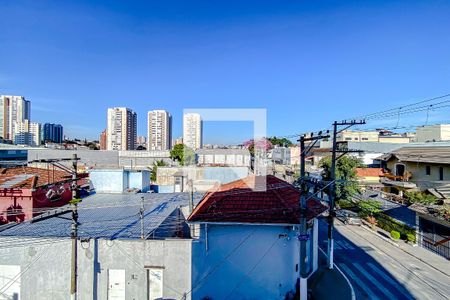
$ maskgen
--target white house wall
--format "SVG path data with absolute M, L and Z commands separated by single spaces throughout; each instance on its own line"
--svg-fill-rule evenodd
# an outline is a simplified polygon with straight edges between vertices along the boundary
M 288 291 L 295 291 L 295 287 L 297 275 L 296 266 L 299 260 L 299 250 L 297 237 L 297 230 L 293 230 L 292 226 L 224 225 L 209 225 L 206 239 L 205 224 L 202 228 L 199 240 L 193 242 L 193 269 L 192 278 L 194 299 L 201 299 L 206 296 L 215 299 L 238 299 L 283 299 Z
M 83 242 L 78 242 L 78 299 L 107 299 L 109 270 L 125 270 L 125 299 L 148 299 L 147 284 L 148 277 L 147 272 L 150 268 L 162 270 L 163 278 L 163 293 L 164 299 L 181 299 L 184 293 L 188 293 L 191 287 L 191 240 L 170 239 L 172 240 L 103 240 Z M 20 299 L 47 300 L 68 299 L 70 294 L 70 279 L 71 243 L 70 239 L 53 239 L 49 242 L 36 241 L 25 238 L 14 239 L 0 238 L 0 265 L 20 266 L 21 271 L 27 270 L 20 277 Z M 191 299 L 189 293 L 186 299 Z

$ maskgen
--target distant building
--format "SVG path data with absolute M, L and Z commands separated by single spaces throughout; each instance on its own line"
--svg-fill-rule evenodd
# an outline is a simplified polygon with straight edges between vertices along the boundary
M 23 96 L 0 95 L 0 137 L 7 139 L 13 140 L 14 138 L 15 127 L 16 123 L 21 123 L 26 120 L 30 121 L 31 102 L 26 100 Z
M 183 138 L 181 137 L 179 137 L 175 139 L 174 144 L 175 145 L 179 144 L 183 144 Z
M 411 136 L 411 134 L 403 133 L 394 133 L 394 132 L 382 129 L 378 129 L 374 131 L 359 131 L 345 130 L 337 134 L 337 142 L 368 142 L 391 143 L 409 143 L 413 141 L 414 137 Z
M 197 164 L 200 166 L 221 166 L 240 167 L 244 166 L 250 168 L 251 162 L 250 152 L 246 149 L 200 149 L 195 152 L 197 159 Z
M 187 146 L 195 150 L 202 148 L 202 122 L 200 114 L 196 113 L 186 113 L 183 117 L 183 143 Z
M 380 179 L 385 176 L 382 168 L 357 168 L 355 169 L 359 184 L 365 187 L 367 186 L 378 187 L 382 187 L 382 184 L 380 183 Z
M 431 125 L 419 127 L 416 130 L 416 136 L 417 142 L 431 142 L 450 141 L 450 124 L 441 124 L 439 125 Z
M 293 165 L 300 165 L 300 156 L 301 152 L 300 151 L 300 147 L 298 146 L 292 146 L 294 147 L 290 147 L 290 157 L 291 161 L 290 164 Z
M 171 150 L 172 128 L 172 117 L 167 111 L 163 110 L 153 110 L 148 112 L 148 122 L 147 126 L 148 132 L 148 145 L 147 150 Z
M 422 191 L 432 189 L 443 196 L 443 198 L 450 198 L 450 146 L 438 146 L 416 147 L 406 147 L 391 151 L 391 152 L 380 157 L 382 161 L 382 165 L 388 172 L 382 180 L 382 182 L 385 186 L 385 190 L 389 192 L 402 195 L 405 190 L 418 189 Z
M 137 136 L 137 140 L 136 145 L 137 147 L 141 146 L 146 148 L 148 151 L 147 146 L 147 138 L 144 136 Z
M 137 114 L 128 108 L 122 107 L 117 107 L 108 109 L 107 134 L 107 150 L 133 150 L 136 148 L 137 132 Z
M 35 147 L 41 145 L 41 124 L 39 123 L 29 122 L 29 120 L 26 120 L 22 122 L 15 122 L 14 125 L 13 142 L 17 145 L 26 145 Z
M 101 132 L 99 141 L 100 145 L 100 150 L 107 150 L 107 131 L 105 128 L 105 130 Z
M 63 141 L 63 126 L 59 124 L 47 123 L 45 123 L 42 127 L 42 141 L 45 142 L 62 143 Z
M 274 164 L 289 165 L 291 164 L 291 148 L 287 147 L 276 147 L 270 150 L 272 158 L 272 161 Z
M 357 131 L 345 130 L 337 134 L 337 141 L 353 141 L 378 142 L 379 132 L 377 131 Z

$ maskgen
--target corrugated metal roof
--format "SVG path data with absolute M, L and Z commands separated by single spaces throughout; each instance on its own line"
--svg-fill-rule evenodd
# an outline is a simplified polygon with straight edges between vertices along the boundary
M 168 237 L 163 235 L 173 229 L 177 225 L 178 217 L 173 216 L 180 206 L 185 206 L 189 204 L 189 193 L 158 194 L 154 193 L 139 193 L 137 194 L 95 194 L 84 199 L 78 206 L 78 237 L 83 238 L 129 239 L 139 239 L 141 234 L 141 226 L 139 212 L 141 205 L 141 197 L 144 197 L 144 232 L 146 237 L 153 237 L 153 233 L 157 232 L 154 237 Z M 52 237 L 70 237 L 71 227 L 71 211 L 33 223 L 28 221 L 17 225 L 0 232 L 0 236 Z M 198 203 L 204 194 L 194 193 L 194 203 Z

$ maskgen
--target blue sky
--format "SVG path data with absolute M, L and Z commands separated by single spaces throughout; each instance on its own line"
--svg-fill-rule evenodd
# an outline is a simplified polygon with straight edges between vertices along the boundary
M 183 108 L 267 108 L 268 135 L 283 135 L 325 128 L 334 120 L 372 112 L 450 92 L 450 2 L 446 1 L 220 1 L 47 1 L 1 0 L 0 5 L 0 94 L 22 94 L 32 101 L 32 119 L 41 122 L 61 122 L 70 137 L 97 138 L 99 133 L 106 125 L 106 108 L 114 106 L 128 106 L 138 113 L 138 132 L 145 135 L 146 111 L 153 109 L 167 109 L 173 116 L 174 136 L 181 135 Z M 207 122 L 205 126 L 205 143 L 237 143 L 251 136 L 251 123 Z M 438 111 L 431 114 L 429 120 L 448 121 L 450 113 Z M 401 120 L 402 124 L 420 124 L 426 116 L 422 114 Z M 390 120 L 373 126 L 393 124 Z

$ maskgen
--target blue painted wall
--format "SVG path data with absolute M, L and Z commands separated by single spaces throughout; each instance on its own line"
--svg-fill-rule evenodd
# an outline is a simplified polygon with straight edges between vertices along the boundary
M 133 171 L 118 169 L 102 169 L 100 170 L 91 170 L 89 176 L 91 181 L 94 188 L 97 193 L 121 193 L 125 190 L 129 188 L 135 188 L 139 189 L 144 192 L 147 192 L 150 188 L 150 171 Z

